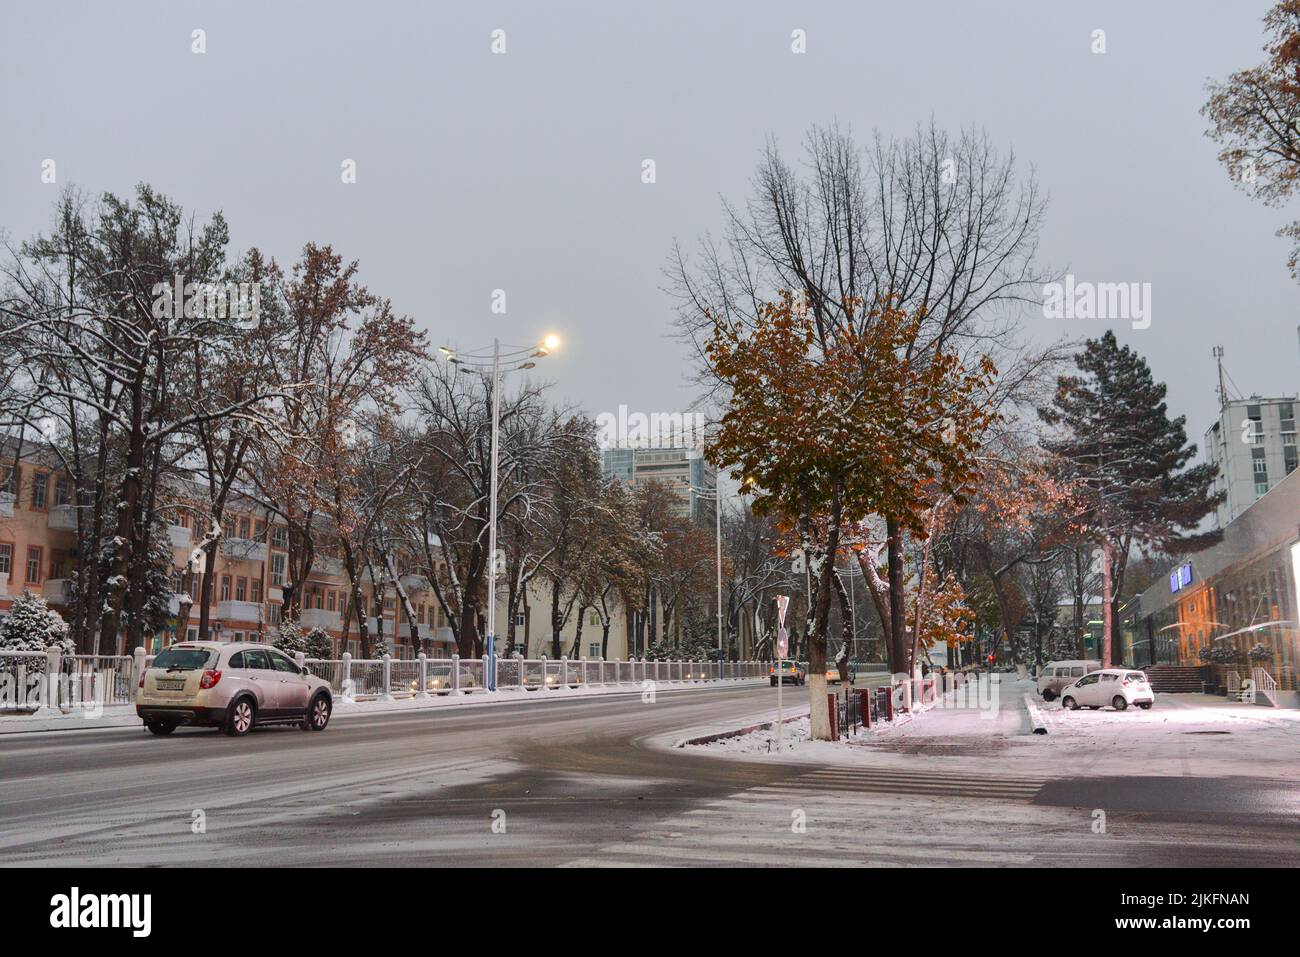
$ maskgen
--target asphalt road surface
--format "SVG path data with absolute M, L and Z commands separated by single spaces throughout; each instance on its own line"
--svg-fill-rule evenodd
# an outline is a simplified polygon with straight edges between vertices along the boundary
M 710 865 L 1232 865 L 1291 864 L 1299 833 L 1292 793 L 1272 793 L 1270 784 L 1239 779 L 1139 778 L 1047 781 L 991 769 L 987 776 L 927 769 L 818 768 L 724 758 L 662 747 L 681 730 L 744 720 L 775 706 L 775 689 L 749 686 L 661 693 L 648 705 L 637 694 L 336 719 L 323 734 L 268 728 L 235 740 L 212 730 L 184 729 L 160 739 L 135 728 L 6 736 L 0 740 L 0 863 L 11 865 L 409 865 L 413 866 Z M 1104 834 L 1093 826 L 1096 807 L 1109 808 Z

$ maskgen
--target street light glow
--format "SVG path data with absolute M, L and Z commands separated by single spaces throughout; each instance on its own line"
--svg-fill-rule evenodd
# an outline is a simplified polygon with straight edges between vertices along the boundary
M 549 334 L 542 340 L 542 345 L 548 352 L 553 351 L 559 347 L 561 343 L 560 338 L 554 334 Z

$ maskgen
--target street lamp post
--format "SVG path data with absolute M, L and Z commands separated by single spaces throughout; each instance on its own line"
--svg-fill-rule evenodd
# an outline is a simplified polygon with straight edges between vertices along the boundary
M 558 337 L 549 334 L 540 344 L 530 347 L 513 349 L 503 355 L 499 338 L 494 337 L 490 362 L 484 353 L 461 354 L 447 347 L 439 347 L 450 363 L 486 371 L 490 367 L 492 396 L 490 461 L 489 530 L 487 608 L 487 632 L 484 643 L 487 653 L 487 673 L 483 676 L 487 690 L 495 690 L 496 584 L 498 560 L 497 549 L 497 516 L 500 408 L 499 401 L 503 357 L 509 365 L 504 371 L 516 371 L 534 368 L 533 359 L 547 356 L 560 345 Z

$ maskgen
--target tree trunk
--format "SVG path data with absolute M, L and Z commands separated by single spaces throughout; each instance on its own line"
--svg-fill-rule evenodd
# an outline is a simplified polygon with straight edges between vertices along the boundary
M 902 673 L 911 678 L 912 668 L 907 632 L 904 589 L 905 585 L 902 528 L 896 519 L 886 518 L 889 595 L 888 593 L 890 628 L 888 639 L 890 669 L 896 674 Z

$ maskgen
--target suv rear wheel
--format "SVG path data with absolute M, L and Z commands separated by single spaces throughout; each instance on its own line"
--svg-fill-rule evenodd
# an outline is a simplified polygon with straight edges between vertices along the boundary
M 228 736 L 241 736 L 246 735 L 253 725 L 255 720 L 255 707 L 252 701 L 246 697 L 241 697 L 231 703 L 223 729 Z
M 153 734 L 163 736 L 171 734 L 177 728 L 175 723 L 157 720 L 146 722 L 147 729 Z
M 1112 700 L 1112 705 L 1116 711 L 1123 711 L 1127 709 L 1128 705 L 1127 700 L 1121 695 L 1116 695 Z
M 1062 707 L 1068 710 L 1075 710 L 1079 707 L 1076 701 L 1072 696 L 1067 696 L 1062 699 Z

